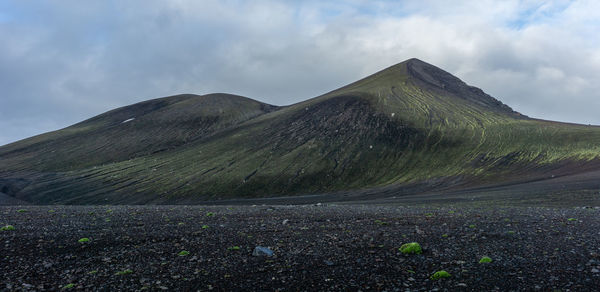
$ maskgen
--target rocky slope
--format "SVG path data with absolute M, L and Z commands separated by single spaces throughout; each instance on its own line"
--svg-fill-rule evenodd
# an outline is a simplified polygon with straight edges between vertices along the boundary
M 600 128 L 535 120 L 521 115 L 479 89 L 468 85 L 445 71 L 416 59 L 410 59 L 351 84 L 318 97 L 286 107 L 276 107 L 241 97 L 222 94 L 201 96 L 185 95 L 154 100 L 111 111 L 65 129 L 24 140 L 0 148 L 0 191 L 28 202 L 81 204 L 94 203 L 190 203 L 208 200 L 306 194 L 388 187 L 402 187 L 417 184 L 423 185 L 420 191 L 437 188 L 460 188 L 492 183 L 539 179 L 599 169 Z

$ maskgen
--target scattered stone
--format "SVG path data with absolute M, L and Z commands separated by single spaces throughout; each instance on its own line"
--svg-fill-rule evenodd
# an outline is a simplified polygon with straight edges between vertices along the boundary
M 274 255 L 274 252 L 270 249 L 267 247 L 260 246 L 256 246 L 252 254 L 253 256 L 257 256 L 257 257 L 261 256 L 265 256 L 270 257 Z
M 237 207 L 232 211 L 220 206 L 210 206 L 215 217 L 207 216 L 206 206 L 112 206 L 111 222 L 104 222 L 106 207 L 86 206 L 51 206 L 57 213 L 49 214 L 50 207 L 28 206 L 28 213 L 17 213 L 15 207 L 0 207 L 0 227 L 13 223 L 17 231 L 0 231 L 0 291 L 146 290 L 209 290 L 209 283 L 214 290 L 246 291 L 251 290 L 292 290 L 297 287 L 308 287 L 316 291 L 418 291 L 465 291 L 514 291 L 538 285 L 542 291 L 557 289 L 573 291 L 596 291 L 600 277 L 600 251 L 598 244 L 600 225 L 597 214 L 571 208 L 475 208 L 456 206 L 456 215 L 449 216 L 444 208 L 428 207 L 427 211 L 418 207 L 361 205 L 353 206 L 326 204 L 328 208 L 314 208 L 310 205 L 278 207 L 275 212 L 267 212 L 266 208 Z M 418 241 L 423 255 L 403 254 L 398 250 L 400 244 Z M 433 272 L 446 267 L 453 271 L 450 278 L 435 278 Z M 473 255 L 486 255 L 494 256 L 492 264 L 479 262 Z M 468 224 L 476 224 L 481 233 L 466 232 Z M 178 257 L 179 251 L 197 246 L 186 256 Z M 81 236 L 93 236 L 87 244 L 77 243 Z M 383 227 L 372 223 L 379 218 L 389 224 Z M 507 236 L 507 230 L 515 230 L 518 236 Z M 512 217 L 510 228 L 502 219 Z M 185 228 L 176 228 L 177 222 L 185 222 Z M 61 288 L 70 283 L 75 285 L 69 290 Z M 422 216 L 430 210 L 435 216 Z M 539 236 L 541 230 L 550 236 Z M 172 223 L 164 223 L 167 215 Z M 450 234 L 449 238 L 442 238 L 441 234 Z M 23 283 L 34 284 L 28 289 Z M 94 213 L 97 218 L 90 218 L 89 213 Z M 423 234 L 416 233 L 416 225 Z M 572 217 L 578 221 L 567 222 Z

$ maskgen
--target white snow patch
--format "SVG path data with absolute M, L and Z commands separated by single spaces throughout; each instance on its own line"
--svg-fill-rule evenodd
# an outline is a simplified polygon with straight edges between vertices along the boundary
M 126 120 L 125 120 L 121 123 L 124 124 L 122 123 L 127 123 L 132 121 L 136 119 L 135 118 L 131 118 Z
M 391 117 L 394 117 L 395 115 L 395 113 L 391 113 Z

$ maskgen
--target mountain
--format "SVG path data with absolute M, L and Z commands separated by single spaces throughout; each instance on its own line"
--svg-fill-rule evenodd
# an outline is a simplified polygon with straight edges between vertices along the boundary
M 496 99 L 440 69 L 417 59 L 410 59 L 341 88 L 309 100 L 285 107 L 277 107 L 242 97 L 224 94 L 196 95 L 181 95 L 152 100 L 113 110 L 67 128 L 0 147 L 0 191 L 14 198 L 35 203 L 176 203 L 237 198 L 284 196 L 421 185 L 423 190 L 438 188 L 461 188 L 500 182 L 517 182 L 599 169 L 600 128 L 532 119 L 516 112 Z

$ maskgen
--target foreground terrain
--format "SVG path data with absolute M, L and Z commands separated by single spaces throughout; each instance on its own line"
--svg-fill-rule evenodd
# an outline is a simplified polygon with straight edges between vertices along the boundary
M 451 206 L 442 207 L 314 204 L 293 206 L 22 206 L 0 207 L 0 226 L 12 225 L 15 229 L 0 231 L 0 284 L 0 290 L 144 290 L 330 290 L 473 290 L 478 291 L 501 290 L 543 290 L 580 291 L 600 287 L 600 209 L 594 207 L 574 208 Z M 420 255 L 401 254 L 398 247 L 407 242 L 419 242 L 424 250 Z M 271 257 L 251 255 L 256 246 L 269 247 L 275 254 Z M 440 269 L 452 274 L 449 278 L 434 280 L 429 278 Z M 492 263 L 478 263 L 483 256 L 491 257 Z

